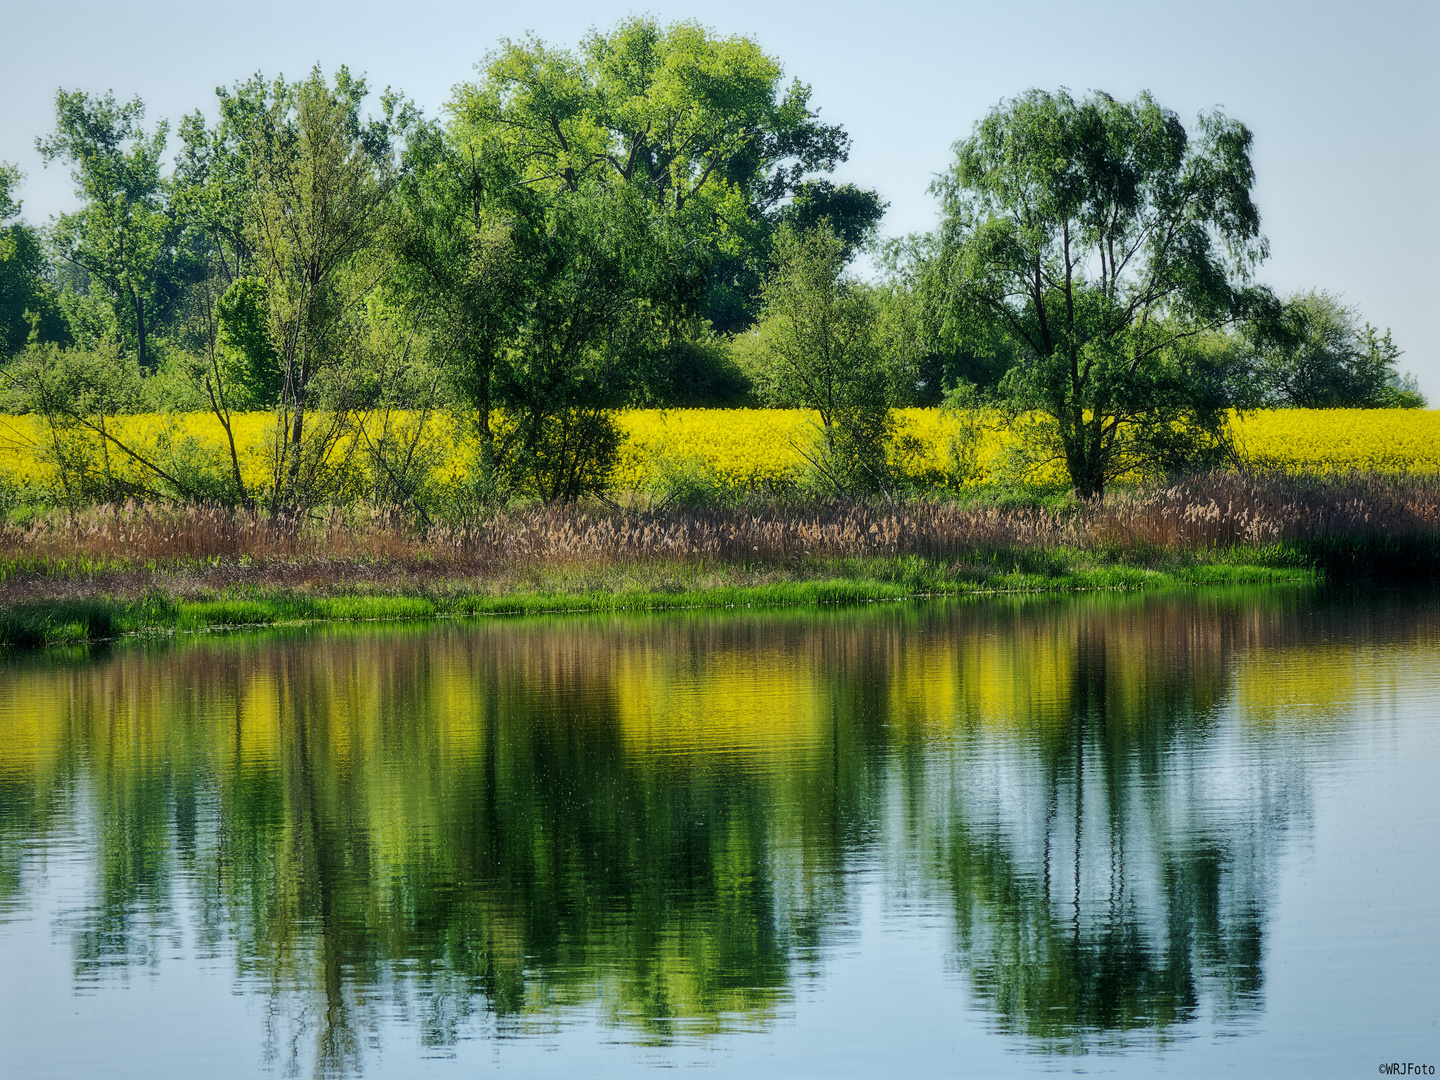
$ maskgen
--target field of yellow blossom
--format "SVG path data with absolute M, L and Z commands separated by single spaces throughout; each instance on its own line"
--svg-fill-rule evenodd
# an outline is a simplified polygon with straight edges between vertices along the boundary
M 1440 474 L 1440 410 L 1338 410 L 1279 409 L 1253 412 L 1232 420 L 1231 432 L 1242 459 L 1257 468 L 1326 474 L 1353 472 Z
M 721 485 L 751 489 L 785 487 L 805 476 L 818 434 L 818 416 L 803 410 L 626 410 L 616 416 L 625 437 L 613 484 L 620 490 L 645 491 L 676 471 L 698 470 Z M 1233 418 L 1230 430 L 1243 461 L 1260 468 L 1326 474 L 1357 472 L 1440 474 L 1440 410 L 1267 410 Z M 931 409 L 897 410 L 895 456 L 900 469 L 913 479 L 953 487 L 981 484 L 995 480 L 1017 435 L 992 423 L 962 423 L 960 418 Z M 111 417 L 106 426 L 127 447 L 159 460 L 229 473 L 228 449 L 219 422 L 209 413 Z M 37 416 L 0 416 L 0 484 L 41 493 L 58 484 L 57 451 L 66 448 Z M 233 423 L 243 479 L 255 490 L 265 487 L 275 426 L 271 413 L 235 415 Z M 451 421 L 433 419 L 426 435 L 441 479 L 454 478 L 469 457 L 463 436 Z M 89 435 L 87 453 L 120 476 L 140 480 L 139 467 L 118 448 Z M 405 414 L 390 414 L 390 423 L 410 423 Z M 67 452 L 76 452 L 73 435 Z

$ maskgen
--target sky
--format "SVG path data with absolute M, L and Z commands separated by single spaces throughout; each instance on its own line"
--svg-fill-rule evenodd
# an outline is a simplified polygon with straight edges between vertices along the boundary
M 932 229 L 938 216 L 927 186 L 951 162 L 952 149 L 995 104 L 1030 88 L 1104 91 L 1125 100 L 1145 89 L 1189 125 L 1201 110 L 1219 108 L 1254 131 L 1255 197 L 1272 253 L 1258 277 L 1283 294 L 1317 287 L 1335 293 L 1379 328 L 1392 328 L 1403 368 L 1415 374 L 1433 406 L 1440 406 L 1440 5 L 1433 0 L 1308 0 L 980 3 L 727 0 L 726 4 L 570 2 L 501 3 L 430 0 L 401 4 L 254 1 L 240 6 L 137 0 L 121 3 L 15 3 L 4 19 L 9 40 L 0 76 L 0 158 L 23 168 L 24 218 L 35 225 L 77 206 L 65 167 L 44 168 L 33 144 L 54 129 L 54 94 L 59 87 L 143 98 L 149 123 L 201 109 L 214 118 L 214 89 L 258 72 L 298 78 L 319 62 L 328 73 L 341 63 L 367 76 L 374 90 L 393 85 L 433 116 L 499 39 L 533 32 L 553 46 L 575 46 L 589 27 L 607 28 L 629 15 L 649 13 L 661 21 L 697 20 L 722 35 L 748 35 L 813 90 L 812 105 L 852 135 L 851 155 L 836 178 L 876 188 L 890 204 L 881 232 L 890 236 Z

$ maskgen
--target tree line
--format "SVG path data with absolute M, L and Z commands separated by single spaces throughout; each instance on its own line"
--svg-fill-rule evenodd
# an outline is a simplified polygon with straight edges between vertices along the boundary
M 212 120 L 198 110 L 179 121 L 175 156 L 167 122 L 146 128 L 143 102 L 60 90 L 54 132 L 36 142 L 45 163 L 70 168 L 81 207 L 40 229 L 19 221 L 18 170 L 0 165 L 0 309 L 7 408 L 44 414 L 56 432 L 84 433 L 91 453 L 135 457 L 169 495 L 237 502 L 283 517 L 347 495 L 336 449 L 367 455 L 373 497 L 427 514 L 415 479 L 427 468 L 424 424 L 442 413 L 465 425 L 478 450 L 465 471 L 475 499 L 573 499 L 604 490 L 620 441 L 610 412 L 622 406 L 795 405 L 819 410 L 816 476 L 844 495 L 886 488 L 891 407 L 983 404 L 1030 428 L 1027 444 L 1064 461 L 1078 495 L 1093 496 L 1126 470 L 1181 467 L 1223 452 L 1223 413 L 1232 407 L 1424 405 L 1413 384 L 1397 374 L 1398 348 L 1332 295 L 1316 291 L 1281 300 L 1253 279 L 1266 250 L 1253 201 L 1249 130 L 1215 112 L 1190 130 L 1146 94 L 1131 102 L 1034 91 L 997 104 L 933 185 L 942 213 L 933 233 L 877 243 L 885 204 L 877 192 L 830 179 L 851 141 L 753 40 L 640 17 L 589 35 L 573 50 L 529 38 L 503 41 L 433 119 L 390 89 L 378 95 L 345 68 L 292 81 L 258 75 L 218 91 Z M 124 444 L 104 422 L 118 412 L 210 410 L 229 436 L 229 476 L 207 475 Z M 231 418 L 251 409 L 275 414 L 264 490 L 246 488 Z M 876 254 L 883 273 L 863 281 L 852 268 L 861 253 Z

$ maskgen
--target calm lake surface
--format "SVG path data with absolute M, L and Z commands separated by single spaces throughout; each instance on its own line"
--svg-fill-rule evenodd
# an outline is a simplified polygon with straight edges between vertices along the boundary
M 7 1077 L 632 1076 L 665 1066 L 701 1066 L 716 1076 L 976 1076 L 1052 1072 L 1189 1075 L 1374 1076 L 1382 1061 L 1440 1064 L 1440 599 L 1434 591 L 1345 593 L 1288 589 L 872 606 L 850 610 L 479 621 L 120 644 L 109 651 L 0 659 L 0 1073 Z

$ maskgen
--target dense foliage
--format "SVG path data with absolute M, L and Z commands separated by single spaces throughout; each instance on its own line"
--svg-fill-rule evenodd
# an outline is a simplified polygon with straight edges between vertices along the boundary
M 768 405 L 817 409 L 819 434 L 792 447 L 835 492 L 893 492 L 914 452 L 896 433 L 893 409 L 947 402 L 965 416 L 984 406 L 1011 426 L 1015 476 L 1064 469 L 1078 495 L 1097 495 L 1115 478 L 1204 466 L 1232 456 L 1225 410 L 1263 406 L 1386 407 L 1424 402 L 1397 370 L 1398 347 L 1327 293 L 1279 301 L 1252 279 L 1265 248 L 1251 194 L 1250 132 L 1216 113 L 1191 131 L 1146 94 L 1129 103 L 1033 91 L 997 106 L 956 149 L 955 166 L 935 184 L 943 215 L 935 233 L 891 244 L 880 281 L 864 281 L 849 268 L 873 243 L 885 205 L 877 193 L 827 178 L 849 153 L 849 139 L 752 39 L 635 16 L 566 50 L 532 38 L 501 41 L 434 119 L 391 90 L 377 96 L 345 67 L 293 81 L 257 76 L 218 90 L 214 112 L 181 117 L 172 165 L 170 122 L 147 126 L 143 102 L 60 89 L 54 131 L 36 143 L 45 161 L 70 168 L 80 208 L 39 230 L 19 220 L 19 171 L 0 162 L 0 323 L 4 408 L 44 418 L 43 455 L 76 484 L 50 496 L 69 503 L 143 495 L 246 506 L 282 521 L 326 505 L 368 498 L 428 521 L 427 479 L 443 466 L 466 478 L 468 505 L 605 496 L 625 455 L 621 408 Z M 209 411 L 225 437 L 219 461 L 179 438 L 129 442 L 117 414 Z M 982 432 L 972 424 L 951 454 L 971 458 Z M 271 418 L 257 445 L 254 413 Z
M 22 204 L 14 198 L 14 191 L 22 178 L 18 169 L 0 161 L 0 354 L 11 355 L 31 340 L 68 342 L 70 333 L 51 280 L 42 238 L 35 229 L 17 220 Z
M 1387 330 L 1383 335 L 1329 293 L 1314 291 L 1298 294 L 1250 322 L 1244 329 L 1244 346 L 1252 365 L 1250 390 L 1262 404 L 1303 408 L 1368 408 L 1423 407 L 1424 402 L 1411 377 L 1401 377 L 1394 366 L 1400 354 Z
M 1218 432 L 1226 405 L 1226 371 L 1196 339 L 1244 316 L 1254 300 L 1242 289 L 1250 269 L 1266 254 L 1251 197 L 1250 132 L 1218 114 L 1202 116 L 1197 139 L 1146 94 L 1126 104 L 1099 93 L 1079 102 L 1066 95 L 1034 91 L 998 106 L 956 150 L 956 164 L 935 185 L 944 209 L 936 260 L 946 317 L 961 331 L 1009 341 L 1017 356 L 1000 389 L 1012 407 L 1044 417 L 1043 434 L 1063 459 L 1077 493 L 1086 497 L 1101 493 L 1107 482 L 1143 463 L 1172 467 L 1194 458 Z

